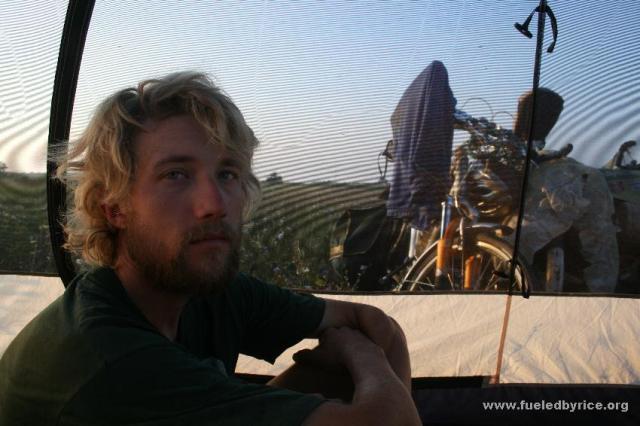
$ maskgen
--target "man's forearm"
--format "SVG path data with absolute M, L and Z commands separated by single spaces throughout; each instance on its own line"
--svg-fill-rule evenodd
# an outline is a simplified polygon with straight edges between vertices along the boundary
M 392 320 L 397 326 L 396 330 L 394 333 L 394 338 L 391 342 L 388 347 L 384 349 L 386 356 L 391 367 L 398 377 L 409 391 L 411 391 L 411 372 L 410 359 L 406 339 L 401 329 L 394 320 Z
M 364 304 L 347 302 L 335 300 L 326 300 L 325 314 L 317 330 L 311 337 L 318 337 L 329 328 L 347 327 L 358 330 L 383 350 L 392 369 L 408 390 L 411 390 L 411 371 L 406 339 L 398 323 L 378 308 Z
M 304 393 L 320 394 L 329 399 L 339 399 L 347 402 L 353 400 L 354 388 L 353 380 L 346 370 L 343 372 L 337 372 L 302 364 L 296 363 L 277 376 L 267 383 L 270 386 L 288 389 Z
M 387 426 L 400 425 L 417 425 L 421 424 L 415 405 L 412 400 L 410 392 L 391 368 L 386 356 L 380 348 L 377 353 L 367 352 L 358 353 L 346 366 L 350 373 L 354 384 L 354 392 L 352 401 L 348 404 L 342 404 L 333 402 L 325 403 L 316 410 L 305 424 L 312 425 L 383 425 Z
M 360 329 L 375 343 L 383 349 L 391 368 L 409 391 L 411 390 L 411 373 L 410 360 L 405 336 L 399 324 L 392 318 L 388 316 L 382 311 L 376 308 L 367 306 L 359 311 L 358 318 L 358 324 Z
M 399 424 L 403 425 L 420 424 L 419 417 L 411 396 L 410 391 L 393 370 L 385 357 L 381 356 L 376 359 L 369 354 L 365 354 L 348 367 L 354 382 L 354 394 L 352 402 L 354 406 L 364 407 L 370 416 L 381 424 Z

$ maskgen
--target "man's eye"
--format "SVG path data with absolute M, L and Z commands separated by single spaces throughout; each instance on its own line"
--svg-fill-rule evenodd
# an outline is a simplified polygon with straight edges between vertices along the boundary
M 169 179 L 170 180 L 177 180 L 189 178 L 186 172 L 182 170 L 171 170 L 165 174 L 165 178 Z
M 239 178 L 239 174 L 235 171 L 231 170 L 224 170 L 219 173 L 219 179 L 223 180 L 224 181 L 229 181 L 236 180 Z

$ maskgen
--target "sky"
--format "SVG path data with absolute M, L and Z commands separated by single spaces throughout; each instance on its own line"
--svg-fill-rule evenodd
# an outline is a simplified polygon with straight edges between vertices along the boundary
M 78 137 L 99 101 L 116 90 L 135 85 L 138 81 L 189 68 L 207 73 L 235 100 L 262 143 L 255 156 L 255 168 L 259 178 L 275 172 L 287 180 L 304 181 L 331 180 L 372 182 L 379 178 L 375 159 L 392 135 L 389 119 L 404 90 L 428 63 L 438 59 L 446 65 L 458 107 L 476 116 L 485 116 L 510 129 L 518 97 L 532 86 L 535 41 L 518 34 L 512 24 L 523 21 L 539 2 L 535 1 L 398 1 L 390 2 L 336 1 L 313 2 L 97 1 L 85 46 L 74 109 L 71 137 Z M 640 14 L 640 2 L 620 1 L 606 4 L 590 0 L 553 1 L 548 1 L 558 19 L 559 37 L 554 54 L 543 54 L 541 85 L 557 90 L 565 99 L 565 110 L 548 140 L 549 148 L 559 148 L 568 142 L 575 145 L 573 157 L 595 167 L 604 164 L 625 140 L 640 138 L 640 83 L 640 34 L 635 27 Z M 4 0 L 0 13 L 0 158 L 13 171 L 43 172 L 49 110 L 59 42 L 66 9 L 65 2 Z M 550 44 L 551 32 L 547 23 L 544 46 Z M 529 28 L 535 35 L 536 19 Z

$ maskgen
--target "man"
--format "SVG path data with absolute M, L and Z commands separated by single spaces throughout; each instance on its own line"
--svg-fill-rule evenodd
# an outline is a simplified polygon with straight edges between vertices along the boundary
M 410 369 L 405 337 L 397 324 L 377 308 L 294 294 L 237 272 L 242 220 L 248 213 L 260 187 L 251 171 L 251 159 L 258 142 L 233 103 L 202 74 L 178 73 L 115 93 L 101 105 L 88 128 L 71 150 L 59 172 L 75 189 L 75 206 L 67 221 L 68 247 L 97 268 L 76 278 L 60 298 L 42 312 L 15 338 L 0 362 L 0 424 L 240 424 L 419 424 L 410 393 Z M 282 351 L 305 337 L 319 337 L 318 347 L 297 353 L 294 365 L 267 385 L 247 384 L 233 375 L 239 352 L 273 362 Z M 294 390 L 327 391 L 320 378 L 338 377 L 347 370 L 354 386 L 351 402 L 341 402 Z
M 613 223 L 614 205 L 606 180 L 600 171 L 569 158 L 560 158 L 539 161 L 536 167 L 532 169 L 525 204 L 524 220 L 521 230 L 521 253 L 531 265 L 535 253 L 572 228 L 577 230 L 580 241 L 580 251 L 585 261 L 589 264 L 583 271 L 585 285 L 593 292 L 613 292 L 617 282 L 619 261 L 616 237 L 617 228 Z M 556 123 L 563 109 L 564 101 L 560 95 L 548 88 L 539 88 L 536 94 L 535 125 L 532 130 L 532 138 L 537 149 L 544 148 L 546 138 Z M 515 134 L 525 141 L 529 138 L 533 105 L 533 92 L 527 92 L 520 98 L 514 129 Z M 544 159 L 545 152 L 541 151 L 540 159 Z

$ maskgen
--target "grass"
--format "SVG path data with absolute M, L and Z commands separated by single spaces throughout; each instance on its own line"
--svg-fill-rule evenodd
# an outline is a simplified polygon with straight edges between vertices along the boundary
M 346 288 L 347 284 L 343 277 L 334 272 L 329 263 L 329 243 L 333 225 L 346 208 L 369 205 L 376 202 L 382 189 L 382 185 L 366 184 L 344 184 L 328 182 L 316 183 L 284 183 L 263 185 L 263 201 L 246 227 L 241 260 L 242 269 L 257 277 L 279 285 L 295 288 L 327 289 L 340 290 Z
M 44 174 L 23 174 L 2 172 L 0 176 L 0 271 L 27 273 L 31 271 L 41 273 L 55 273 L 55 269 L 50 241 L 46 205 L 46 183 Z
M 324 182 L 314 183 L 264 182 L 262 200 L 251 221 L 245 225 L 243 247 L 241 254 L 241 269 L 263 280 L 291 288 L 330 289 L 345 289 L 346 281 L 332 270 L 328 260 L 330 237 L 334 223 L 346 208 L 369 205 L 379 201 L 378 196 L 383 188 L 378 184 L 367 184 Z M 23 174 L 2 172 L 0 176 L 0 272 L 41 273 L 56 273 L 50 242 L 46 206 L 46 183 L 44 174 Z

